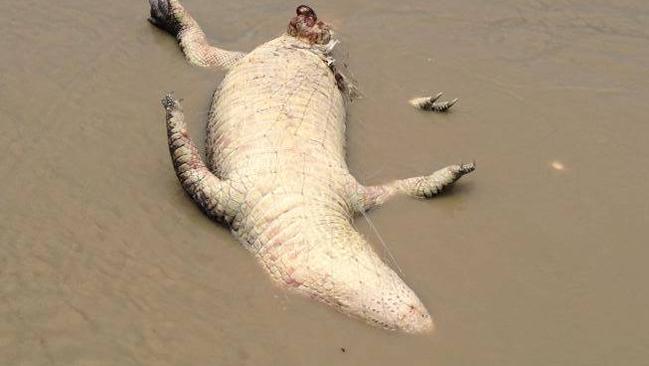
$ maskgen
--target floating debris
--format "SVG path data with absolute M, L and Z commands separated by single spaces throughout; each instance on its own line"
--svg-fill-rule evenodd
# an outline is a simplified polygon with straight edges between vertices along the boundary
M 556 160 L 552 162 L 551 163 L 551 167 L 555 170 L 559 171 L 563 171 L 566 169 L 564 164 L 561 162 Z

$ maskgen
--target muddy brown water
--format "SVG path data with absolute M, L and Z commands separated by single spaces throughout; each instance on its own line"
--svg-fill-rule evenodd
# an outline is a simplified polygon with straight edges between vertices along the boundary
M 649 365 L 649 239 L 649 3 L 641 0 L 547 1 L 312 1 L 320 16 L 336 25 L 365 98 L 351 106 L 348 135 L 350 170 L 366 184 L 395 178 L 423 174 L 456 161 L 477 159 L 479 169 L 446 194 L 428 202 L 401 198 L 368 215 L 412 287 L 432 312 L 438 328 L 433 336 L 409 336 L 373 328 L 314 302 L 277 290 L 251 257 L 222 226 L 209 221 L 182 192 L 169 161 L 159 98 L 170 89 L 183 97 L 192 135 L 202 140 L 211 93 L 224 74 L 188 66 L 173 39 L 146 23 L 147 2 L 25 1 L 3 1 L 1 14 L 0 68 L 0 365 L 396 365 Z M 282 32 L 297 3 L 283 0 L 274 2 L 184 0 L 211 38 L 226 48 L 248 50 Z M 404 103 L 409 97 L 439 92 L 462 99 L 451 114 L 421 114 Z M 362 216 L 355 222 L 388 261 L 389 256 L 372 227 Z

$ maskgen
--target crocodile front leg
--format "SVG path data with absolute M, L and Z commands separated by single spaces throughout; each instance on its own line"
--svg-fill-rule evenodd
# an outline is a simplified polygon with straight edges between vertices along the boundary
M 196 146 L 188 135 L 183 113 L 179 101 L 174 99 L 170 94 L 161 99 L 166 112 L 166 120 L 169 150 L 176 174 L 184 189 L 208 216 L 230 223 L 235 214 L 236 206 L 240 199 L 241 195 L 231 183 L 220 179 L 210 172 L 204 163 Z
M 375 186 L 363 186 L 359 184 L 356 190 L 354 200 L 357 211 L 363 212 L 383 204 L 390 198 L 397 194 L 405 194 L 420 199 L 431 198 L 439 193 L 446 187 L 450 185 L 465 175 L 475 170 L 475 163 L 465 163 L 467 164 L 452 165 L 439 170 L 430 175 L 397 180 L 387 184 Z
M 228 69 L 243 57 L 245 53 L 224 50 L 209 44 L 205 35 L 201 28 L 193 18 L 177 0 L 149 0 L 151 8 L 151 16 L 148 20 L 153 24 L 177 37 L 180 45 L 188 61 L 192 64 L 203 67 L 219 67 L 224 69 Z

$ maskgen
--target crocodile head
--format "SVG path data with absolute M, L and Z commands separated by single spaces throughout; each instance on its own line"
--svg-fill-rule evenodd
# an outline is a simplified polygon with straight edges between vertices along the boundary
M 332 36 L 331 26 L 321 21 L 319 21 L 313 9 L 305 5 L 299 5 L 296 10 L 296 16 L 289 22 L 287 33 L 292 36 L 306 41 L 313 44 L 326 44 L 331 40 Z

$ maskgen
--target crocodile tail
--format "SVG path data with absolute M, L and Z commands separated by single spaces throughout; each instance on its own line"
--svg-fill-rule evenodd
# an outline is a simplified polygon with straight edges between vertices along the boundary
M 259 253 L 258 257 L 273 279 L 282 286 L 325 303 L 350 316 L 362 319 L 371 324 L 385 328 L 413 333 L 430 333 L 433 329 L 433 321 L 427 310 L 417 296 L 394 271 L 381 260 L 363 236 L 354 229 L 349 221 L 336 215 L 315 215 L 310 216 L 300 223 L 296 220 L 291 220 L 293 229 L 287 229 L 269 241 Z

